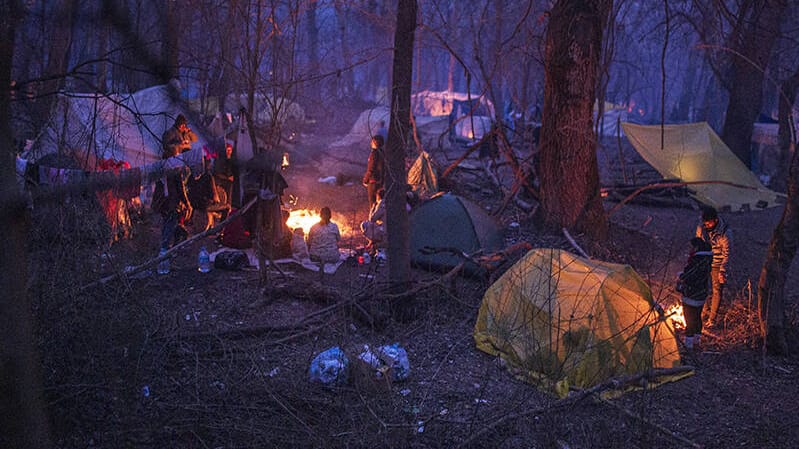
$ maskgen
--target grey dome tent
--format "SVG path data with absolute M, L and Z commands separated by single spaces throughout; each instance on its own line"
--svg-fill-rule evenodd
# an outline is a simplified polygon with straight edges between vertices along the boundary
M 410 213 L 410 238 L 411 260 L 414 265 L 427 270 L 448 270 L 458 265 L 463 259 L 449 252 L 426 254 L 420 251 L 426 247 L 435 248 L 452 248 L 471 255 L 478 252 L 489 253 L 502 249 L 504 242 L 503 232 L 498 223 L 478 206 L 463 198 L 452 194 L 443 194 L 421 204 Z M 481 272 L 480 267 L 470 262 L 464 267 L 465 273 L 474 275 Z

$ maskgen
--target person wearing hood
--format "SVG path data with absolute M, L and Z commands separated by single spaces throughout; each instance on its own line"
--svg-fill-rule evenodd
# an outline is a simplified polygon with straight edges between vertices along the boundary
M 697 226 L 695 236 L 702 239 L 711 246 L 713 255 L 710 274 L 712 290 L 710 305 L 705 307 L 707 314 L 706 327 L 713 327 L 716 319 L 719 306 L 723 299 L 723 291 L 728 278 L 728 265 L 731 249 L 732 233 L 728 226 L 719 216 L 715 208 L 704 207 L 701 216 L 702 223 Z
M 702 312 L 708 293 L 708 285 L 710 276 L 713 253 L 710 245 L 700 237 L 695 237 L 690 240 L 692 248 L 686 265 L 679 275 L 676 290 L 682 294 L 681 300 L 686 324 L 684 341 L 687 349 L 691 350 L 700 343 L 700 338 L 702 330 Z
M 188 125 L 187 120 L 184 115 L 179 114 L 176 119 L 172 127 L 166 130 L 162 137 L 163 155 L 163 159 L 167 159 L 170 157 L 176 156 L 191 149 L 191 144 L 199 139 Z

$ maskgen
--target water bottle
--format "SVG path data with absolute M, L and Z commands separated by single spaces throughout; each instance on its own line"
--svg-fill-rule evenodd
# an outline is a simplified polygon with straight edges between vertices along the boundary
M 198 271 L 205 273 L 211 271 L 210 255 L 204 245 L 200 250 L 198 257 Z
M 157 268 L 157 273 L 162 275 L 164 274 L 168 274 L 170 270 L 170 263 L 169 258 L 165 258 L 159 262 Z M 166 255 L 167 250 L 162 248 L 159 253 L 159 257 Z
M 362 258 L 363 256 L 363 263 L 365 264 L 369 264 L 371 261 L 371 257 L 368 252 L 364 252 Z
M 380 263 L 381 265 L 385 263 L 387 259 L 386 255 L 383 249 L 381 248 L 382 249 L 378 249 L 375 259 L 379 265 Z

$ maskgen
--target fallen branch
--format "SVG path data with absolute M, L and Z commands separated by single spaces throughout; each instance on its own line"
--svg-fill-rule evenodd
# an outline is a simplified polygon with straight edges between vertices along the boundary
M 690 185 L 709 184 L 718 184 L 753 190 L 757 190 L 757 187 L 748 186 L 725 181 L 694 181 L 690 182 L 679 182 L 657 183 L 644 186 L 637 189 L 618 203 L 607 212 L 608 217 L 615 212 L 628 202 L 644 191 L 660 188 L 682 187 Z
M 175 245 L 164 253 L 126 271 L 120 271 L 88 284 L 80 288 L 81 291 L 100 285 L 105 284 L 121 276 L 130 276 L 158 263 L 168 258 L 177 251 L 187 246 L 197 240 L 219 231 L 227 224 L 250 209 L 259 197 L 255 197 L 243 207 L 227 217 L 225 220 L 213 227 L 201 233 L 195 235 Z
M 590 259 L 590 257 L 576 242 L 572 237 L 566 228 L 562 228 L 562 231 L 564 235 L 570 243 L 574 249 L 578 251 L 583 257 Z
M 604 403 L 612 406 L 623 412 L 626 415 L 652 427 L 658 431 L 690 447 L 701 449 L 703 446 L 688 439 L 659 424 L 653 422 L 637 414 L 618 404 L 612 402 L 599 396 L 597 398 Z
M 532 415 L 544 413 L 544 412 L 574 404 L 590 396 L 597 395 L 604 391 L 617 389 L 622 386 L 638 383 L 642 380 L 648 380 L 663 376 L 671 375 L 693 371 L 695 367 L 686 365 L 680 367 L 665 369 L 655 369 L 633 375 L 628 375 L 616 377 L 589 389 L 575 391 L 574 394 L 558 400 L 548 406 L 505 415 L 490 423 L 471 436 L 456 447 L 461 448 L 466 447 L 482 436 L 500 426 L 512 420 Z

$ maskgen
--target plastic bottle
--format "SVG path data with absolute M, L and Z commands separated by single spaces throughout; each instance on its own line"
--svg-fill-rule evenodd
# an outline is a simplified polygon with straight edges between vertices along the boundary
M 169 258 L 165 258 L 159 262 L 157 268 L 157 273 L 162 275 L 170 273 L 170 263 Z M 159 257 L 166 255 L 167 250 L 162 248 L 159 252 Z
M 363 256 L 363 263 L 365 264 L 369 264 L 371 261 L 371 257 L 368 252 L 364 252 L 362 258 Z
M 200 250 L 198 257 L 198 271 L 205 273 L 211 271 L 210 255 L 204 245 Z
M 381 265 L 385 263 L 387 259 L 386 255 L 383 249 L 381 248 L 380 250 L 379 248 L 375 257 L 376 262 Z

